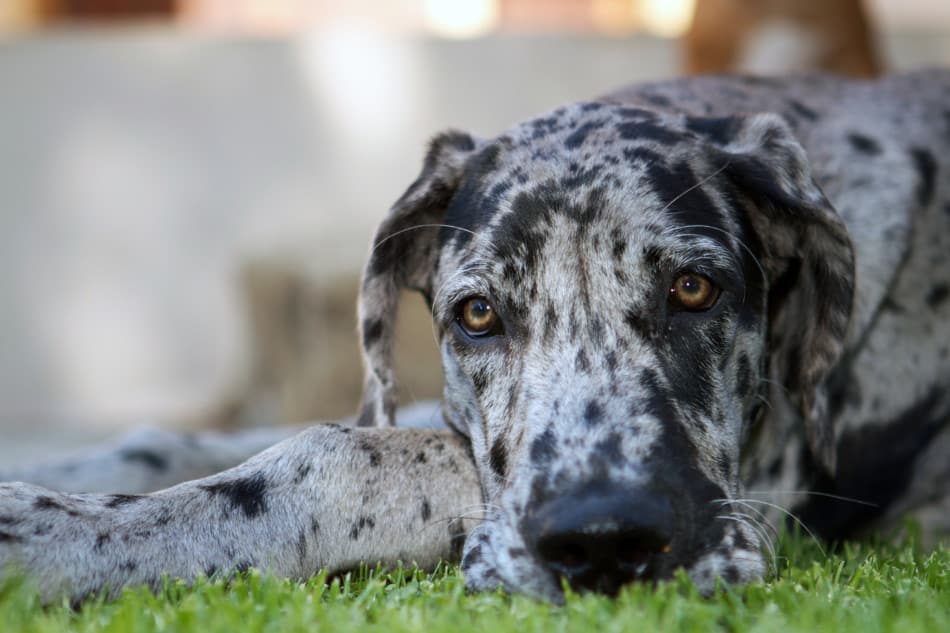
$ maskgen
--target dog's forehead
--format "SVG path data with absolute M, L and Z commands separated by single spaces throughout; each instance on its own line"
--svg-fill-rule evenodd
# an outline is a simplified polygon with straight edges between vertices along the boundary
M 447 228 L 443 233 L 444 252 L 456 263 L 475 255 L 496 260 L 515 256 L 523 261 L 539 254 L 531 250 L 542 233 L 550 246 L 552 233 L 580 247 L 585 242 L 612 242 L 615 249 L 622 249 L 636 240 L 644 250 L 654 246 L 675 250 L 676 246 L 727 256 L 734 254 L 736 245 L 728 241 L 737 221 L 736 201 L 716 184 L 717 164 L 713 152 L 704 152 L 701 141 L 679 117 L 605 102 L 571 105 L 521 124 L 483 146 L 467 163 L 463 179 L 446 213 Z

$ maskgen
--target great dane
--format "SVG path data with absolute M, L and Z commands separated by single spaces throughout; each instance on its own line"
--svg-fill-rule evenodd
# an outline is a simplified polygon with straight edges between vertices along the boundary
M 643 85 L 557 109 L 488 140 L 451 130 L 433 139 L 420 174 L 381 223 L 365 270 L 359 304 L 366 377 L 363 403 L 354 424 L 313 426 L 225 471 L 146 494 L 142 491 L 236 463 L 276 438 L 142 435 L 92 459 L 9 474 L 26 482 L 0 485 L 0 564 L 28 573 L 48 598 L 159 583 L 163 573 L 187 579 L 256 567 L 281 576 L 306 577 L 325 566 L 338 571 L 365 562 L 413 561 L 423 566 L 460 555 L 467 585 L 474 589 L 502 588 L 558 601 L 564 580 L 576 589 L 614 593 L 627 582 L 663 580 L 683 568 L 700 590 L 758 579 L 767 572 L 771 532 L 786 508 L 814 534 L 832 540 L 890 528 L 909 513 L 932 542 L 950 531 L 950 74 L 933 69 L 864 83 L 823 76 L 695 78 Z M 431 307 L 445 375 L 442 430 L 394 428 L 393 329 L 401 290 L 419 290 Z

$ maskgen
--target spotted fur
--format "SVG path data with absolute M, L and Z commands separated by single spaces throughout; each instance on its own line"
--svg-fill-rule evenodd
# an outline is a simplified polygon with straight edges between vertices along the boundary
M 431 560 L 456 553 L 464 537 L 463 570 L 472 589 L 504 588 L 559 601 L 562 577 L 578 588 L 613 593 L 627 582 L 660 580 L 684 568 L 700 589 L 754 580 L 767 572 L 765 522 L 780 522 L 774 507 L 788 507 L 822 537 L 840 538 L 891 526 L 907 512 L 917 517 L 929 539 L 950 533 L 950 357 L 950 164 L 950 72 L 924 71 L 867 83 L 811 75 L 781 79 L 718 76 L 644 85 L 552 111 L 487 140 L 449 131 L 433 140 L 420 175 L 381 223 L 365 270 L 358 308 L 367 382 L 357 423 L 367 429 L 318 428 L 286 441 L 228 472 L 147 495 L 67 496 L 19 483 L 0 489 L 0 561 L 13 561 L 38 575 L 50 590 L 78 593 L 135 582 L 154 583 L 162 571 L 187 577 L 203 571 L 259 566 L 282 574 L 304 575 L 325 564 L 337 569 L 361 560 Z M 393 429 L 396 411 L 392 351 L 397 305 L 404 288 L 421 292 L 431 307 L 446 377 L 442 414 L 454 433 Z M 702 311 L 682 310 L 670 298 L 671 284 L 684 273 L 701 275 L 721 290 L 715 303 Z M 500 321 L 486 336 L 475 336 L 463 327 L 462 306 L 473 296 L 489 302 Z M 135 448 L 125 460 L 155 470 L 164 457 Z M 474 506 L 483 511 L 478 525 L 444 519 L 465 516 Z M 181 543 L 182 555 L 168 553 L 168 540 Z

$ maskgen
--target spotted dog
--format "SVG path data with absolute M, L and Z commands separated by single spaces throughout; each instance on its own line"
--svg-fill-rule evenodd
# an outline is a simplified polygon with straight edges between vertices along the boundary
M 577 589 L 614 593 L 627 582 L 660 580 L 683 568 L 703 592 L 721 580 L 743 584 L 767 573 L 769 530 L 785 507 L 822 538 L 841 538 L 890 527 L 911 513 L 931 540 L 950 533 L 950 164 L 950 72 L 924 71 L 867 83 L 811 75 L 786 78 L 710 77 L 643 85 L 555 110 L 488 140 L 450 131 L 433 140 L 420 175 L 382 222 L 364 276 L 359 305 L 367 381 L 357 426 L 315 426 L 222 473 L 148 494 L 63 494 L 22 483 L 0 487 L 0 559 L 34 575 L 46 595 L 73 595 L 156 581 L 163 572 L 186 578 L 254 566 L 282 575 L 305 577 L 324 565 L 341 570 L 361 560 L 432 562 L 459 554 L 469 588 L 504 588 L 558 601 L 563 579 Z M 431 306 L 445 372 L 444 431 L 397 429 L 391 340 L 401 290 L 419 290 Z

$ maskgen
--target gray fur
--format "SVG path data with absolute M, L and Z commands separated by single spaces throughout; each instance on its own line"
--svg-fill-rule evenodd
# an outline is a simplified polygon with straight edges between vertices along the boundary
M 950 72 L 926 71 L 866 83 L 810 75 L 781 79 L 713 77 L 644 85 L 555 110 L 487 141 L 454 131 L 435 138 L 420 175 L 381 225 L 363 279 L 359 309 L 367 379 L 358 425 L 389 427 L 396 417 L 391 341 L 400 291 L 422 291 L 432 307 L 446 377 L 442 415 L 455 432 L 318 428 L 293 437 L 230 471 L 131 500 L 87 495 L 60 496 L 23 483 L 0 488 L 0 562 L 15 562 L 38 576 L 46 593 L 89 591 L 131 583 L 154 584 L 162 571 L 190 578 L 211 563 L 221 570 L 250 564 L 293 577 L 367 560 L 435 562 L 463 531 L 421 528 L 431 518 L 457 516 L 478 502 L 489 512 L 466 539 L 462 565 L 470 588 L 503 588 L 560 600 L 560 570 L 584 588 L 614 592 L 625 581 L 663 579 L 682 567 L 705 592 L 720 578 L 739 584 L 761 577 L 767 571 L 763 523 L 782 519 L 763 499 L 788 507 L 825 538 L 843 538 L 890 526 L 910 512 L 931 541 L 948 533 L 950 497 L 950 265 Z M 592 576 L 551 547 L 552 529 L 575 506 L 600 517 L 571 529 L 591 561 L 616 555 L 617 564 Z M 673 279 L 686 271 L 706 275 L 723 289 L 706 313 L 681 312 L 666 299 Z M 459 306 L 473 295 L 489 298 L 504 327 L 478 339 L 461 329 Z M 651 544 L 631 547 L 629 523 Z M 315 518 L 320 534 L 305 531 Z

